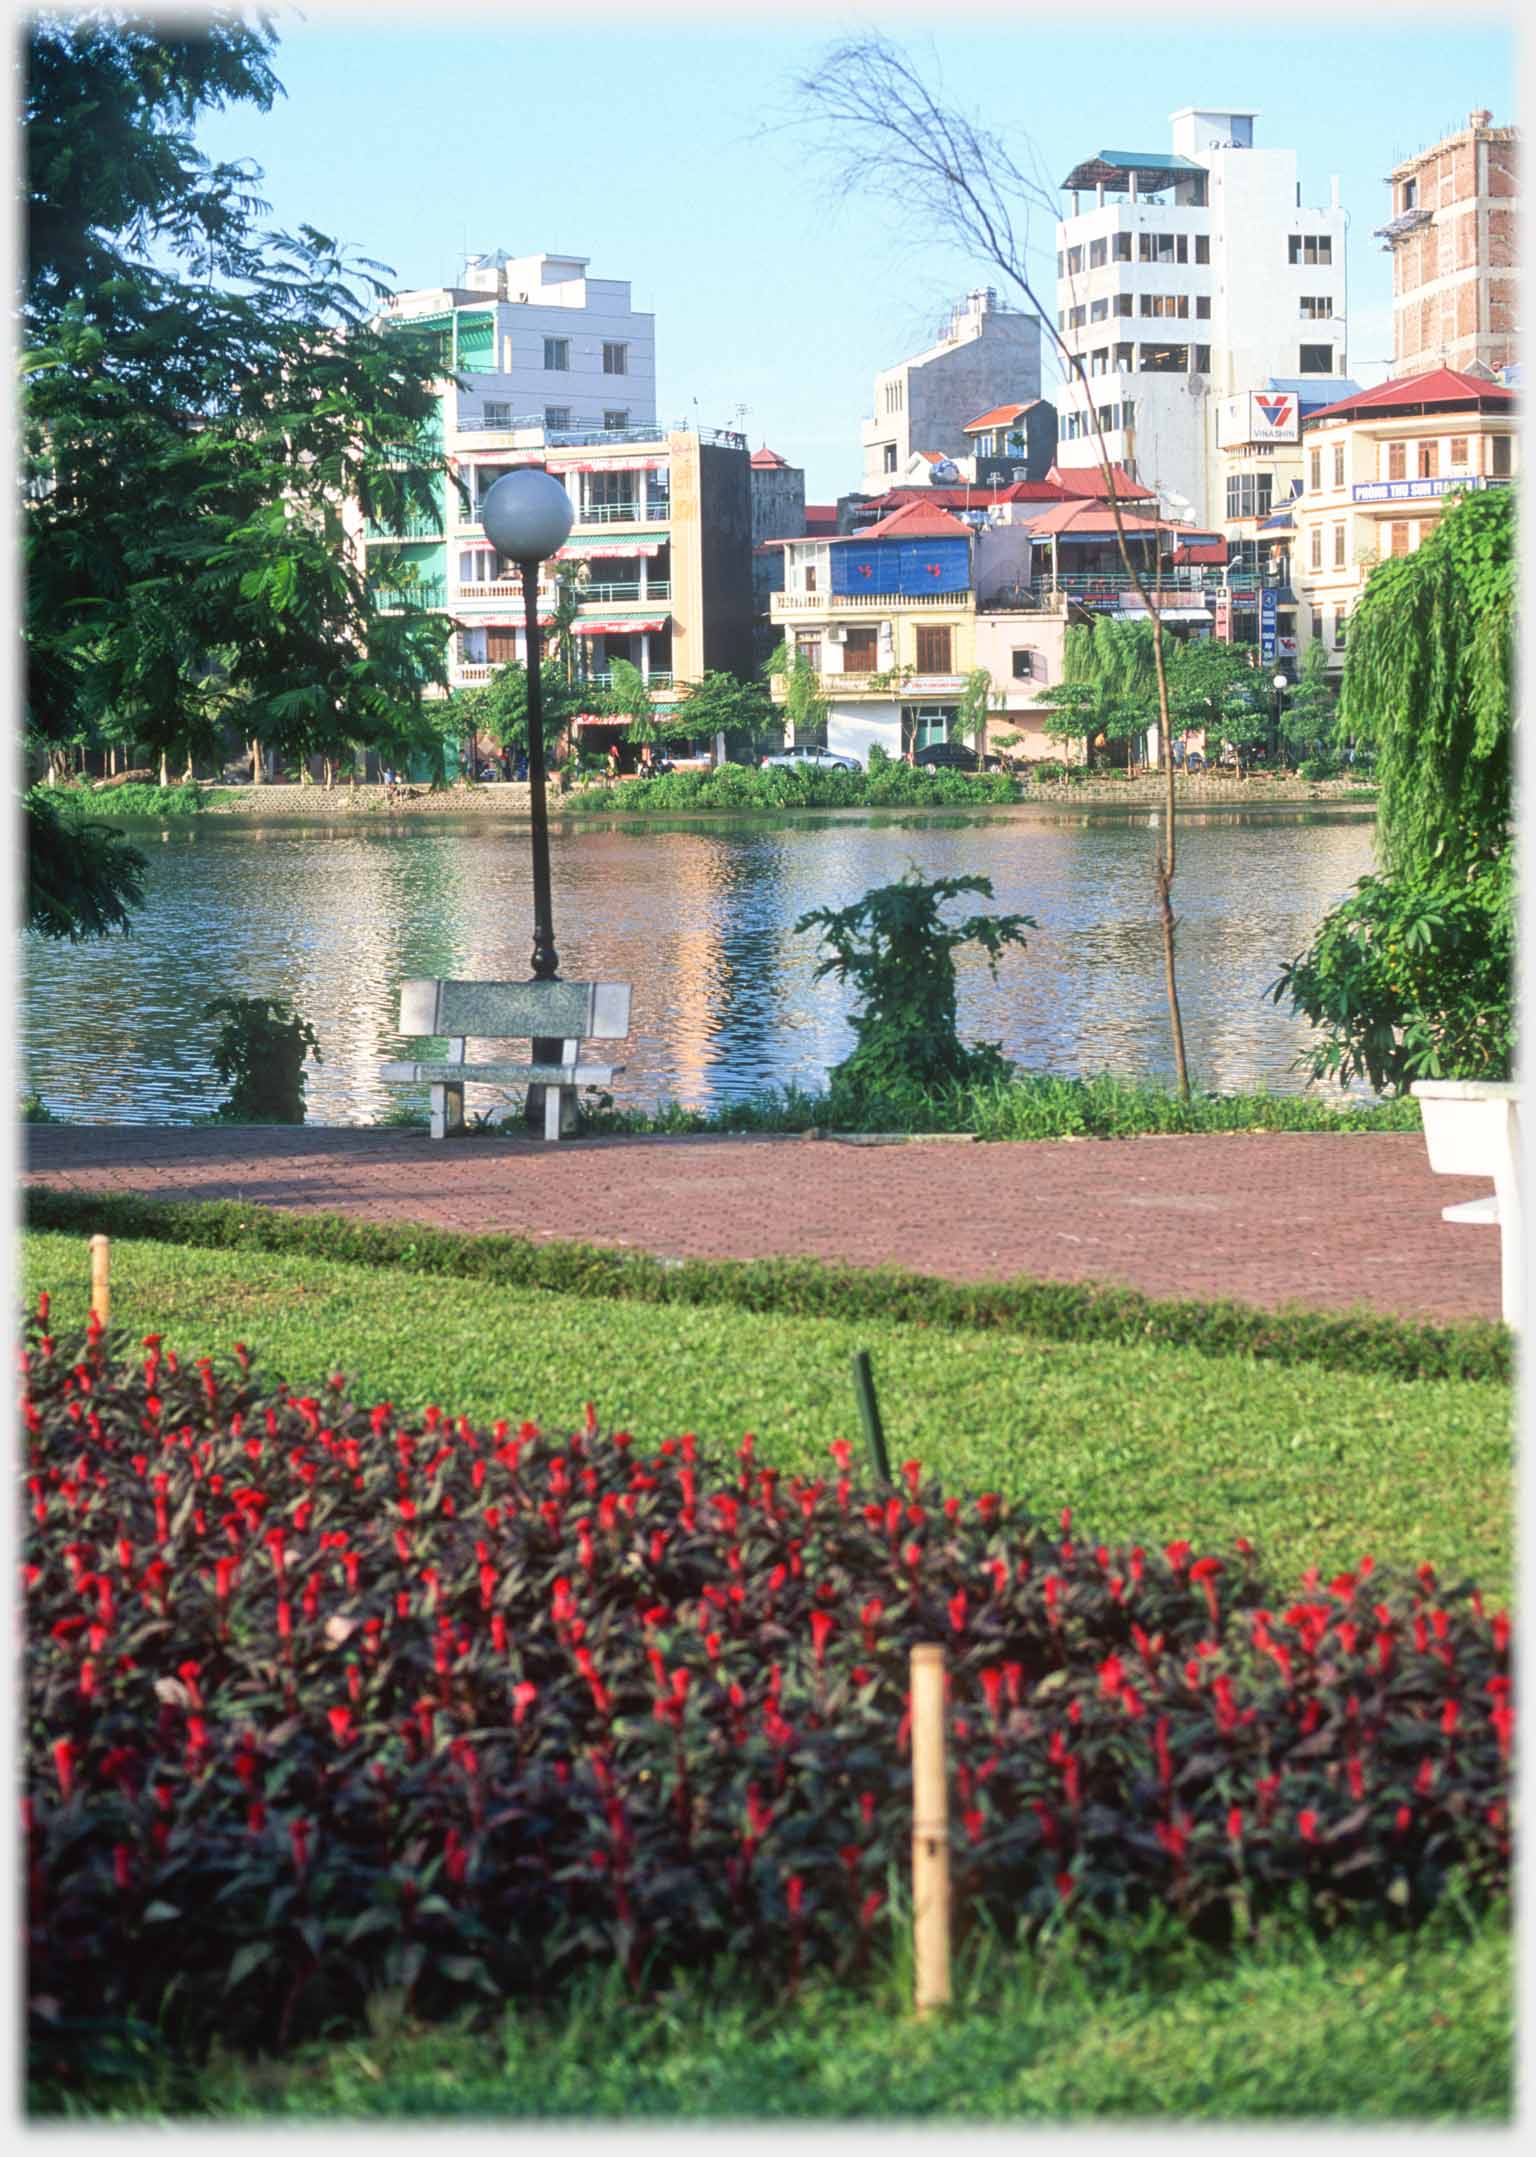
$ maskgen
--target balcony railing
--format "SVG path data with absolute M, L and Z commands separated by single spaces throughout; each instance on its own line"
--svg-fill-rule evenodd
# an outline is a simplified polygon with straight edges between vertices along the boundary
M 670 582 L 666 580 L 651 580 L 643 590 L 638 579 L 603 583 L 591 582 L 579 587 L 582 603 L 605 604 L 670 600 Z
M 577 527 L 586 524 L 645 523 L 667 521 L 670 516 L 670 497 L 651 498 L 643 505 L 635 499 L 577 505 L 575 519 Z
M 404 590 L 390 590 L 374 586 L 371 592 L 374 608 L 380 612 L 390 613 L 399 611 L 441 609 L 446 606 L 446 593 L 443 579 L 426 579 Z
M 652 668 L 647 680 L 647 687 L 654 692 L 658 690 L 671 690 L 674 684 L 674 677 L 670 670 Z M 606 690 L 612 686 L 612 672 L 602 671 L 581 678 L 577 685 L 581 689 L 593 689 Z
M 795 592 L 773 594 L 771 600 L 771 618 L 780 619 L 791 615 L 799 617 L 822 613 L 855 610 L 868 614 L 886 613 L 895 608 L 940 609 L 967 608 L 972 600 L 969 588 L 953 592 L 913 594 L 875 592 L 854 594 Z

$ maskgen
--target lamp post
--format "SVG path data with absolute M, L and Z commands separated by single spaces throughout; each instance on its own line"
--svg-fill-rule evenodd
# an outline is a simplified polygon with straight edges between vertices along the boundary
M 1272 679 L 1274 695 L 1272 726 L 1272 737 L 1270 747 L 1270 767 L 1272 772 L 1278 767 L 1283 698 L 1292 686 L 1289 675 L 1277 670 Z
M 526 466 L 506 473 L 491 486 L 482 502 L 481 521 L 488 540 L 499 554 L 519 563 L 525 602 L 534 918 L 532 966 L 534 980 L 558 979 L 558 955 L 554 943 L 544 756 L 540 644 L 537 614 L 538 567 L 562 546 L 573 523 L 573 507 L 565 488 L 545 471 Z M 542 1044 L 534 1043 L 534 1054 L 537 1061 Z

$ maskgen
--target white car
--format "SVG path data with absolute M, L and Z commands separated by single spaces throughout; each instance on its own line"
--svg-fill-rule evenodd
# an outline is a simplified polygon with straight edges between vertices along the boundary
M 819 744 L 796 744 L 778 753 L 763 757 L 763 767 L 842 769 L 858 772 L 863 768 L 856 758 L 830 750 Z

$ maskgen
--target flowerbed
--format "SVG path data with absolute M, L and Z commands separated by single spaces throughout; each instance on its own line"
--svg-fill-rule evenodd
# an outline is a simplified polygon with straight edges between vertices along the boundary
M 948 1495 L 909 1462 L 894 1489 L 856 1482 L 847 1444 L 813 1482 L 757 1465 L 750 1437 L 731 1464 L 708 1462 L 687 1433 L 644 1456 L 624 1432 L 550 1432 L 352 1403 L 340 1378 L 317 1399 L 258 1389 L 243 1349 L 229 1371 L 163 1349 L 48 1339 L 46 1298 L 24 1346 L 30 1994 L 42 2018 L 163 2017 L 182 2041 L 287 2042 L 357 2013 L 371 1990 L 402 1987 L 420 2013 L 553 1986 L 578 1967 L 616 1959 L 636 1982 L 728 1952 L 786 1987 L 811 1968 L 852 1971 L 883 1945 L 911 1834 L 906 1653 L 916 1640 L 944 1641 L 949 1659 L 954 1876 L 961 1922 L 1037 1923 L 1063 1907 L 1091 1919 L 1167 1903 L 1201 1933 L 1225 1938 L 1297 1893 L 1324 1922 L 1364 1904 L 1414 1919 L 1452 1876 L 1494 1893 L 1508 1884 L 1509 1621 L 1467 1590 L 1372 1565 L 1288 1595 L 1265 1580 L 1255 1552 L 1100 1546 L 1065 1517 L 1049 1525 L 993 1494 Z

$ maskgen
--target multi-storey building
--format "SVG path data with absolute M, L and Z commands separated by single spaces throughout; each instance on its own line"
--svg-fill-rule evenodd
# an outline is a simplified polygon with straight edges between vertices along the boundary
M 440 335 L 444 371 L 436 419 L 424 432 L 424 446 L 448 464 L 431 508 L 402 531 L 353 531 L 372 568 L 405 567 L 412 573 L 410 601 L 448 612 L 456 626 L 448 657 L 451 688 L 484 682 L 498 665 L 526 659 L 520 575 L 503 570 L 480 525 L 479 505 L 494 479 L 520 465 L 536 464 L 561 480 L 572 496 L 575 518 L 571 537 L 540 583 L 541 622 L 553 621 L 559 563 L 582 565 L 574 632 L 582 678 L 604 687 L 616 656 L 637 665 L 661 705 L 711 667 L 745 669 L 751 661 L 751 507 L 745 439 L 738 434 L 656 423 L 652 317 L 633 313 L 627 281 L 587 279 L 584 258 L 495 255 L 470 266 L 464 287 L 397 295 L 384 316 Z
M 1058 225 L 1058 323 L 1060 336 L 1088 371 L 1086 387 L 1074 374 L 1060 389 L 1059 465 L 1087 465 L 1099 456 L 1091 415 L 1096 409 L 1108 455 L 1155 489 L 1167 507 L 1203 523 L 1219 522 L 1224 504 L 1215 440 L 1218 403 L 1273 378 L 1336 381 L 1335 396 L 1347 387 L 1346 221 L 1334 180 L 1327 207 L 1303 208 L 1294 150 L 1255 148 L 1253 110 L 1188 108 L 1172 115 L 1172 153 L 1104 150 L 1076 165 L 1063 182 L 1072 210 Z
M 1349 614 L 1375 562 L 1414 551 L 1439 519 L 1448 495 L 1508 485 L 1518 468 L 1517 398 L 1512 390 L 1487 378 L 1438 369 L 1415 377 L 1393 379 L 1303 417 L 1304 490 L 1293 505 L 1293 575 L 1302 603 L 1303 633 L 1322 641 L 1333 668 L 1342 668 Z
M 1399 164 L 1390 175 L 1392 217 L 1378 232 L 1393 254 L 1393 374 L 1418 374 L 1439 366 L 1462 372 L 1482 365 L 1495 373 L 1518 360 L 1517 130 L 1493 125 L 1490 110 L 1472 111 L 1465 129 Z
M 937 504 L 911 501 L 857 534 L 785 542 L 785 589 L 773 599 L 773 615 L 791 652 L 810 666 L 827 701 L 826 741 L 831 748 L 864 759 L 876 743 L 894 758 L 952 738 L 969 677 L 981 667 L 989 674 L 992 703 L 983 740 L 1003 734 L 1023 735 L 1022 755 L 1048 753 L 1037 689 L 1059 678 L 1067 609 L 1022 605 L 991 609 L 982 602 L 993 585 L 1017 589 L 1028 580 L 1028 528 L 1022 524 L 974 528 Z M 772 692 L 782 703 L 788 683 L 779 675 Z
M 772 594 L 783 589 L 784 553 L 770 542 L 806 533 L 805 471 L 791 466 L 781 455 L 764 445 L 749 459 L 751 496 L 753 608 L 753 663 L 767 659 L 778 639 L 769 613 Z
M 1357 384 L 1271 377 L 1263 386 L 1217 401 L 1216 440 L 1223 493 L 1219 522 L 1225 545 L 1226 577 L 1214 633 L 1227 640 L 1264 648 L 1264 657 L 1288 664 L 1299 659 L 1297 603 L 1289 572 L 1292 507 L 1303 486 L 1302 422 L 1309 412 L 1355 392 Z
M 1033 315 L 1002 309 L 994 289 L 975 290 L 954 307 L 946 331 L 932 347 L 878 374 L 874 383 L 874 417 L 864 422 L 862 433 L 865 488 L 876 493 L 906 474 L 916 453 L 926 451 L 943 458 L 962 459 L 973 449 L 964 429 L 975 416 L 1012 399 L 1024 405 L 1040 397 L 1040 324 Z

